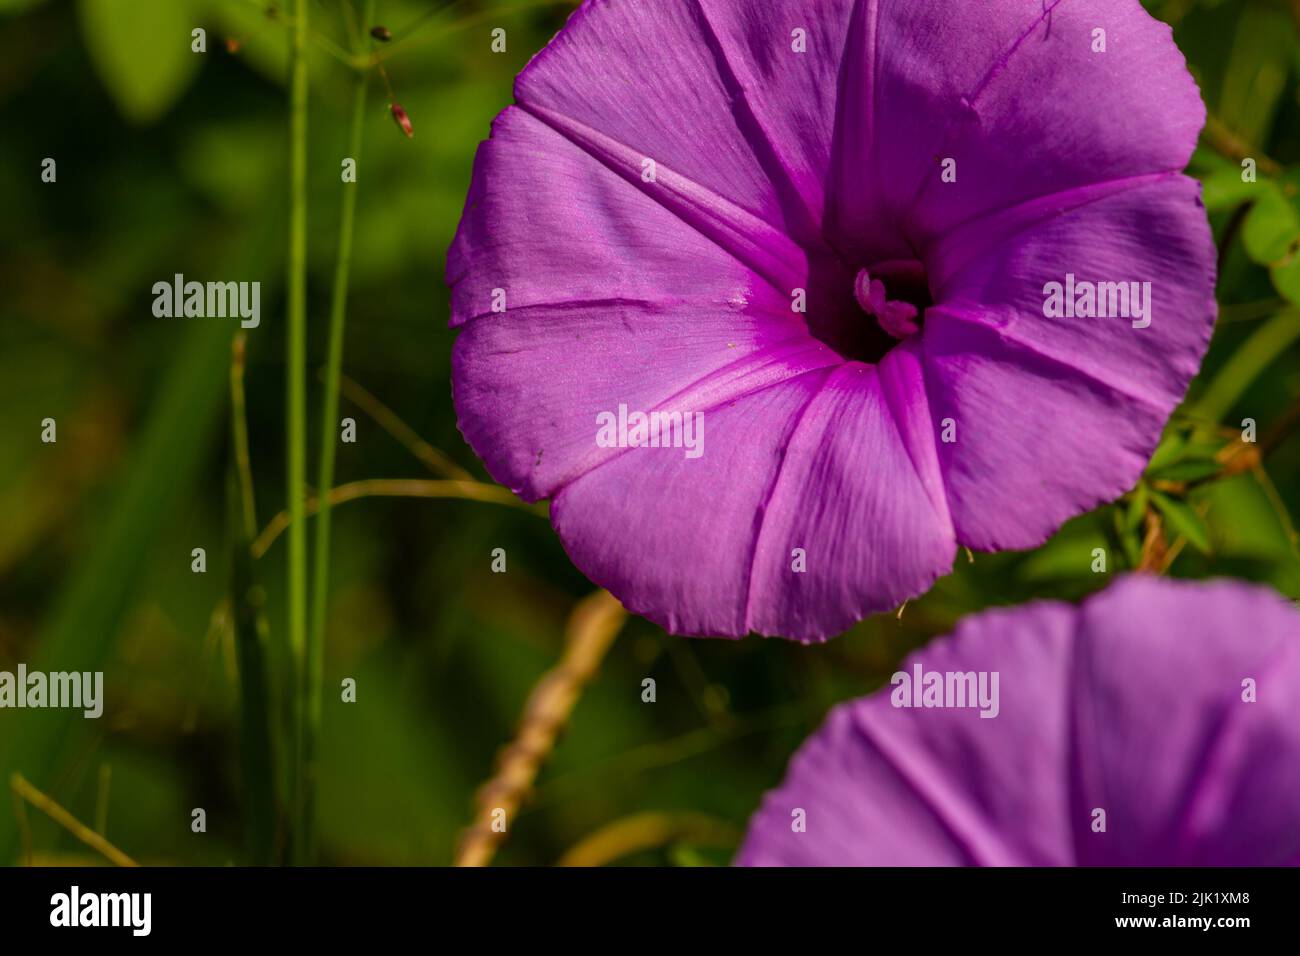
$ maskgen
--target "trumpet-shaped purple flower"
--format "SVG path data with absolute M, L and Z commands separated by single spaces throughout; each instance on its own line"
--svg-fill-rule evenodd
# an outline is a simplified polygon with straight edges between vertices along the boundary
M 886 689 L 838 707 L 792 760 L 783 784 L 763 799 L 736 862 L 755 865 L 1300 865 L 1300 698 L 1300 615 L 1271 591 L 1234 582 L 1191 583 L 1133 576 L 1076 607 L 1050 601 L 977 615 L 907 660 Z M 953 693 L 971 687 L 963 707 Z
M 1169 33 L 1133 0 L 592 0 L 517 78 L 516 97 L 479 150 L 463 220 L 447 261 L 456 341 L 452 384 L 461 431 L 496 479 L 527 499 L 553 498 L 552 520 L 575 565 L 633 609 L 677 633 L 736 636 L 752 631 L 815 641 L 924 591 L 950 567 L 957 544 L 987 550 L 1038 546 L 1066 519 L 1131 488 L 1205 352 L 1213 321 L 1213 245 L 1196 183 L 1182 175 L 1205 115 L 1197 90 Z

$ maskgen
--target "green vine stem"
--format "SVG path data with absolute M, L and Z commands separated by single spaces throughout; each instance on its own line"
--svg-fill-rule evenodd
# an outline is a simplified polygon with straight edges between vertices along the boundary
M 287 508 L 292 518 L 289 533 L 288 560 L 288 639 L 292 672 L 291 679 L 293 707 L 293 751 L 291 793 L 291 811 L 296 823 L 292 842 L 294 862 L 301 862 L 305 820 L 303 744 L 305 707 L 306 619 L 306 588 L 305 479 L 306 447 L 305 411 L 306 405 L 306 314 L 307 136 L 308 70 L 306 57 L 308 0 L 295 0 L 295 14 L 291 39 L 290 96 L 290 201 L 287 288 L 288 321 L 287 326 Z
M 322 709 L 323 653 L 326 624 L 330 559 L 331 503 L 328 494 L 320 498 L 314 546 L 311 616 L 306 657 L 306 707 L 302 757 L 304 766 L 302 824 L 303 860 L 312 863 L 315 853 L 314 834 L 318 749 Z M 336 265 L 333 282 L 329 327 L 329 342 L 322 415 L 318 489 L 328 489 L 333 486 L 336 455 L 340 383 L 347 300 L 358 184 L 354 181 L 343 184 Z M 359 164 L 365 113 L 368 73 L 358 72 L 354 79 L 353 103 L 347 156 Z M 374 1 L 366 0 L 362 19 L 363 26 L 372 22 Z M 361 39 L 356 39 L 359 55 Z

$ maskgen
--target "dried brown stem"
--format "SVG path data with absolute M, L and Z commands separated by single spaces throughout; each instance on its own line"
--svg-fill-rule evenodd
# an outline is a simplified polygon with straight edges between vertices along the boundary
M 593 677 L 626 618 L 626 612 L 614 596 L 602 590 L 582 600 L 575 608 L 566 627 L 565 649 L 559 662 L 536 683 L 527 700 L 515 739 L 500 752 L 495 775 L 478 790 L 476 818 L 463 834 L 455 859 L 456 866 L 487 866 L 507 833 L 499 821 L 509 823 L 529 792 L 586 685 Z
M 537 506 L 527 504 L 503 488 L 489 484 L 471 481 L 404 479 L 369 479 L 336 486 L 329 494 L 331 506 L 370 497 L 459 498 L 520 508 L 535 513 L 540 513 Z M 280 512 L 268 524 L 250 547 L 253 558 L 261 558 L 291 522 L 288 512 Z M 311 496 L 305 501 L 305 516 L 309 517 L 318 511 L 319 497 Z
M 369 391 L 346 375 L 340 375 L 340 390 L 342 395 L 354 404 L 407 449 L 432 472 L 440 477 L 461 480 L 473 480 L 472 475 L 426 441 L 390 409 Z
M 137 867 L 136 862 L 102 836 L 83 824 L 58 803 L 35 787 L 20 774 L 14 773 L 10 779 L 10 786 L 15 796 L 37 808 L 83 843 L 101 854 L 115 865 L 123 867 Z
M 1161 517 L 1149 509 L 1145 517 L 1146 531 L 1142 545 L 1141 556 L 1137 571 L 1160 574 L 1167 566 L 1166 559 L 1168 548 Z
M 1255 159 L 1259 170 L 1267 176 L 1276 176 L 1283 170 L 1279 163 L 1246 143 L 1233 133 L 1223 121 L 1211 114 L 1202 133 L 1207 143 L 1220 154 L 1239 162 L 1247 158 Z

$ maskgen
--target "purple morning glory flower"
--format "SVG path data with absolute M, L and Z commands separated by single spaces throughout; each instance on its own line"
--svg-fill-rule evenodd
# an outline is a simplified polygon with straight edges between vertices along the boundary
M 907 659 L 889 685 L 871 696 L 839 706 L 793 758 L 782 786 L 767 795 L 752 821 L 736 862 L 753 865 L 1300 865 L 1300 701 L 1300 614 L 1272 591 L 1235 582 L 1189 583 L 1132 575 L 1076 607 L 1052 601 L 986 612 L 964 620 L 952 637 L 938 640 Z
M 637 612 L 680 634 L 740 636 L 752 631 L 816 641 L 923 592 L 950 567 L 957 545 L 986 550 L 1037 547 L 1065 520 L 1131 488 L 1198 366 L 1213 327 L 1214 248 L 1196 183 L 1183 175 L 1205 111 L 1170 32 L 1132 0 L 763 0 L 598 0 L 586 3 L 518 78 L 515 98 L 479 151 L 465 211 L 448 263 L 456 341 L 452 384 L 461 431 L 495 478 L 528 500 L 552 498 L 552 521 L 575 565 Z

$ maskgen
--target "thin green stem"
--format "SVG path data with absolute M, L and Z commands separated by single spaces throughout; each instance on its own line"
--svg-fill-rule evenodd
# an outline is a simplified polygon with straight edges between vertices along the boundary
M 361 64 L 357 62 L 357 58 L 350 55 L 337 44 L 328 37 L 316 31 L 309 31 L 309 38 L 315 45 L 345 66 L 355 70 L 361 68 Z M 264 0 L 244 0 L 247 4 L 257 8 L 267 15 L 267 19 L 271 22 L 289 30 L 294 30 L 295 20 L 278 14 L 273 15 L 268 12 Z
M 257 535 L 256 509 L 249 450 L 244 379 L 246 363 L 246 333 L 242 329 L 235 334 L 232 343 L 232 356 L 230 376 L 232 440 L 234 459 L 239 486 L 241 510 L 242 530 L 248 541 L 252 541 Z
M 233 339 L 230 381 L 233 457 L 234 461 L 231 494 L 239 504 L 231 507 L 233 541 L 229 595 L 235 639 L 240 691 L 240 755 L 247 827 L 247 848 L 250 862 L 259 866 L 273 863 L 276 819 L 275 802 L 275 772 L 271 727 L 272 701 L 266 662 L 268 628 L 251 549 L 257 530 L 249 450 L 244 380 L 246 333 L 241 329 Z
M 322 711 L 323 655 L 329 580 L 331 519 L 330 497 L 326 494 L 321 498 L 316 527 L 310 625 L 306 658 L 306 710 L 303 743 L 304 774 L 302 852 L 304 861 L 311 863 L 315 855 L 314 825 L 319 731 Z M 336 454 L 340 382 L 357 191 L 356 179 L 343 183 L 337 257 L 332 291 L 328 352 L 322 417 L 318 488 L 327 490 L 333 486 Z M 359 72 L 354 79 L 353 106 L 347 157 L 359 164 L 364 122 L 368 75 Z M 366 0 L 362 22 L 369 22 L 373 17 L 373 0 Z M 359 53 L 361 43 L 359 36 L 356 41 Z
M 328 38 L 318 34 L 314 34 L 312 39 L 320 48 L 336 59 L 342 64 L 353 69 L 359 68 L 357 59 L 346 54 L 340 46 Z
M 365 28 L 364 24 L 358 24 L 352 0 L 342 0 L 340 13 L 352 48 L 359 51 L 362 43 L 361 34 Z M 363 16 L 363 20 L 368 19 Z
M 308 0 L 296 0 L 291 41 L 290 112 L 290 203 L 287 287 L 288 316 L 287 329 L 287 502 L 291 519 L 288 552 L 288 634 L 293 686 L 294 757 L 291 790 L 291 806 L 296 824 L 292 842 L 294 862 L 301 862 L 300 849 L 306 840 L 303 795 L 304 790 L 303 737 L 305 722 L 305 680 L 307 613 L 307 568 L 305 514 L 306 427 L 306 320 L 307 132 L 308 76 L 306 49 L 308 34 Z
M 249 862 L 255 865 L 270 865 L 274 860 L 276 818 L 275 805 L 275 768 L 271 726 L 273 706 L 266 660 L 267 626 L 263 605 L 263 590 L 258 584 L 248 536 L 237 514 L 237 508 L 231 507 L 231 535 L 236 546 L 231 549 L 229 600 L 240 689 L 240 761 L 246 825 L 246 846 Z M 232 501 L 240 496 L 237 477 L 232 473 L 229 483 Z

